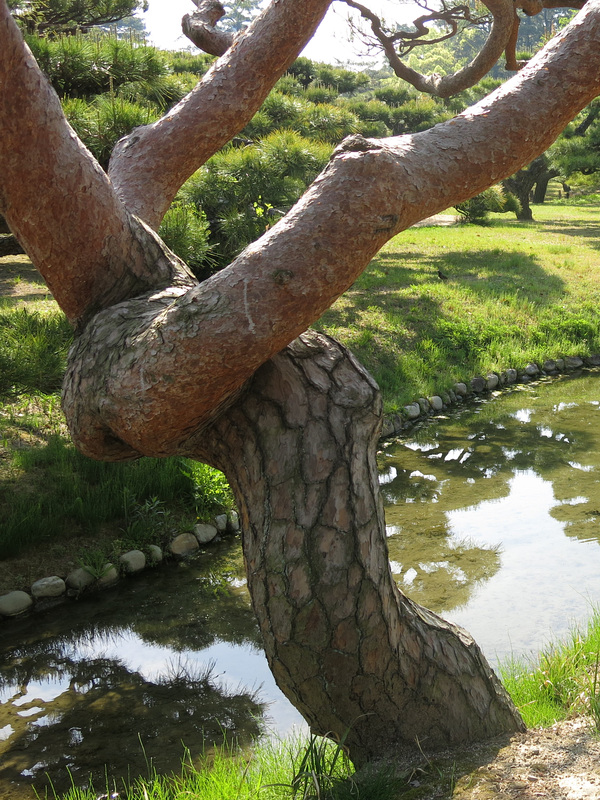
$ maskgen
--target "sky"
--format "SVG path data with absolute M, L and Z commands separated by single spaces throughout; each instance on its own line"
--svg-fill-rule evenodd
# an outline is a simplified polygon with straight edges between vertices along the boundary
M 346 21 L 350 8 L 341 2 L 334 2 L 315 36 L 302 54 L 314 60 L 334 64 L 341 62 L 345 63 L 358 59 L 360 51 L 348 39 L 348 26 Z M 168 49 L 186 48 L 190 42 L 181 34 L 181 19 L 184 14 L 196 10 L 192 0 L 149 0 L 149 9 L 143 16 L 152 43 L 161 48 Z M 420 9 L 412 2 L 404 0 L 372 0 L 368 4 L 373 11 L 382 13 L 384 17 L 401 21 L 408 21 L 419 15 Z

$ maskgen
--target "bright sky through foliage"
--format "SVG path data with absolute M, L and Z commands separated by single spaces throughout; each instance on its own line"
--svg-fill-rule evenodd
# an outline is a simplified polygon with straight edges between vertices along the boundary
M 303 54 L 315 60 L 333 64 L 355 60 L 361 51 L 359 42 L 349 42 L 349 29 L 346 20 L 351 9 L 342 2 L 334 2 L 316 35 L 306 48 Z M 184 14 L 192 12 L 195 8 L 191 0 L 150 0 L 148 11 L 142 15 L 152 43 L 161 48 L 172 49 L 186 48 L 190 43 L 181 33 L 181 19 Z M 403 2 L 399 0 L 373 0 L 368 4 L 374 11 L 381 13 L 385 18 L 405 22 L 411 20 L 423 11 L 413 2 Z

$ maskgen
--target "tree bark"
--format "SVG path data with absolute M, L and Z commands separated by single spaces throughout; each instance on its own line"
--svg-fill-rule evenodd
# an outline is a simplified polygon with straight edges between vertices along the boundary
M 553 169 L 548 169 L 536 180 L 533 196 L 533 204 L 543 204 L 545 201 L 549 183 L 551 179 L 558 176 L 559 172 Z
M 470 635 L 402 595 L 395 585 L 389 565 L 375 454 L 381 425 L 381 403 L 378 388 L 370 376 L 344 347 L 328 338 L 313 332 L 303 335 L 257 371 L 243 395 L 198 439 L 192 438 L 183 449 L 187 455 L 210 462 L 225 472 L 236 494 L 242 518 L 248 584 L 271 669 L 281 689 L 306 718 L 315 733 L 346 739 L 351 758 L 356 765 L 391 752 L 406 753 L 420 748 L 431 750 L 524 729 L 521 718 Z

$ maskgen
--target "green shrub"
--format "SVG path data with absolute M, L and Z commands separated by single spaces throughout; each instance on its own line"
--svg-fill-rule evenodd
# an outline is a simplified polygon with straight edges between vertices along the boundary
M 281 130 L 270 134 L 258 142 L 242 147 L 229 146 L 215 155 L 182 187 L 179 196 L 180 201 L 193 204 L 204 211 L 210 226 L 210 243 L 215 248 L 212 252 L 220 265 L 227 263 L 248 244 L 256 239 L 277 221 L 297 200 L 326 164 L 331 154 L 331 146 L 308 140 L 291 130 Z
M 501 186 L 493 186 L 468 200 L 455 206 L 456 210 L 462 215 L 464 222 L 475 224 L 486 224 L 489 218 L 489 212 L 501 213 L 512 211 L 517 214 L 520 209 L 520 205 L 516 197 L 510 193 L 505 191 Z
M 173 204 L 164 217 L 158 232 L 167 246 L 186 263 L 198 278 L 204 279 L 213 273 L 217 261 L 212 254 L 212 247 L 209 242 L 209 226 L 204 213 L 199 211 L 192 203 L 178 201 Z

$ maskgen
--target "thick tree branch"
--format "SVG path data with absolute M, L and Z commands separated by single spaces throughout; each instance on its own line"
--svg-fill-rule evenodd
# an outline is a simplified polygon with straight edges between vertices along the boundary
M 174 291 L 151 298 L 144 296 L 98 315 L 82 335 L 73 356 L 65 403 L 81 448 L 96 458 L 116 456 L 105 452 L 107 432 L 124 443 L 122 458 L 136 454 L 164 455 L 179 451 L 184 440 L 210 421 L 256 369 L 316 320 L 355 279 L 387 240 L 416 221 L 466 199 L 519 170 L 547 148 L 568 122 L 600 92 L 600 0 L 595 0 L 520 73 L 479 104 L 450 121 L 418 134 L 379 141 L 353 137 L 338 148 L 333 161 L 289 214 L 220 273 L 190 291 Z M 109 349 L 103 345 L 107 336 L 127 339 L 127 346 Z M 104 349 L 106 364 L 99 371 L 96 356 L 86 360 L 85 352 L 96 354 Z M 86 399 L 79 396 L 79 382 L 86 384 Z M 348 231 L 352 231 L 352 246 L 348 247 Z M 97 377 L 110 374 L 110 381 Z
M 106 175 L 82 144 L 66 121 L 56 94 L 40 71 L 30 51 L 26 46 L 4 0 L 0 2 L 0 210 L 23 245 L 60 305 L 72 322 L 78 322 L 86 315 L 154 286 L 183 282 L 175 275 L 179 270 L 187 286 L 192 282 L 186 269 L 176 270 L 170 260 L 161 256 L 160 244 L 156 244 L 156 257 L 148 262 L 148 254 L 137 233 L 139 229 L 116 196 Z M 57 209 L 62 213 L 57 221 Z
M 117 145 L 109 166 L 109 175 L 124 204 L 153 228 L 157 228 L 176 193 L 187 178 L 250 120 L 278 79 L 282 75 L 314 33 L 332 0 L 274 0 L 245 32 L 237 37 L 234 44 L 187 97 L 158 122 L 136 130 Z
M 513 0 L 482 0 L 493 16 L 493 23 L 488 37 L 482 49 L 470 63 L 452 75 L 443 76 L 436 74 L 424 75 L 406 65 L 399 56 L 396 50 L 396 37 L 385 33 L 380 18 L 364 5 L 354 0 L 344 0 L 346 4 L 358 10 L 364 18 L 370 22 L 373 35 L 381 46 L 391 67 L 397 76 L 411 84 L 420 91 L 440 97 L 448 97 L 473 85 L 487 74 L 504 52 L 513 28 L 514 16 Z
M 182 31 L 193 44 L 205 52 L 217 56 L 222 56 L 234 42 L 234 35 L 229 32 L 219 30 L 215 27 L 218 20 L 222 18 L 226 12 L 219 0 L 194 0 L 198 10 L 190 14 L 183 15 L 182 24 Z

